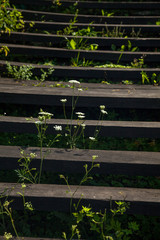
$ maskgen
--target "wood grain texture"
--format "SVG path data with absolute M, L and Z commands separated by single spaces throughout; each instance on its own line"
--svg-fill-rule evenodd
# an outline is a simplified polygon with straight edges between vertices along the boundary
M 90 120 L 86 120 L 85 123 L 86 124 L 86 128 L 84 132 L 86 137 L 87 136 L 94 136 L 94 133 L 96 126 L 100 127 L 100 131 L 99 134 L 100 136 L 111 137 L 119 137 L 134 138 L 138 137 L 147 138 L 159 138 L 160 136 L 160 122 L 131 122 L 123 121 L 102 121 Z M 0 116 L 0 131 L 3 132 L 27 133 L 37 133 L 36 127 L 33 119 L 33 122 L 28 121 L 23 117 L 18 117 Z M 48 128 L 46 132 L 48 134 L 56 134 L 56 132 L 53 127 L 56 125 L 61 125 L 63 129 L 63 133 L 67 124 L 72 125 L 72 126 L 77 125 L 77 121 L 76 120 L 72 121 L 72 123 L 67 120 L 61 119 L 51 119 L 48 123 Z
M 80 96 L 76 106 L 85 107 L 99 107 L 100 105 L 104 105 L 108 108 L 124 108 L 147 109 L 160 109 L 160 86 L 151 86 L 143 85 L 145 86 L 135 85 L 124 85 L 120 84 L 114 85 L 115 84 L 110 85 L 89 83 L 83 83 L 82 86 L 85 90 L 87 88 L 89 89 L 80 93 L 75 89 L 75 96 Z M 61 99 L 63 98 L 67 98 L 66 106 L 71 106 L 72 91 L 73 90 L 67 87 L 65 88 L 49 87 L 55 83 L 51 82 L 46 82 L 46 87 L 38 87 L 32 86 L 33 83 L 36 84 L 36 81 L 20 81 L 18 82 L 12 79 L 0 78 L 0 102 L 3 103 L 23 104 L 27 104 L 57 106 L 62 106 Z M 65 87 L 69 83 L 63 83 Z
M 130 41 L 132 45 L 132 47 L 139 47 L 144 48 L 149 47 L 151 48 L 160 47 L 160 43 L 159 38 L 129 38 L 124 38 L 96 37 L 79 36 L 75 36 L 74 38 L 77 39 L 82 39 L 88 43 L 95 43 L 99 45 L 99 47 L 109 47 L 113 44 L 118 47 L 121 47 L 121 45 L 128 45 L 128 41 Z M 46 34 L 37 33 L 17 32 L 12 32 L 10 35 L 6 34 L 1 35 L 1 36 L 2 41 L 8 40 L 12 41 L 13 39 L 19 42 L 20 41 L 40 42 L 43 43 L 50 42 L 54 45 L 61 44 L 65 45 L 66 43 L 65 38 L 72 39 L 73 39 L 73 37 L 73 36 L 66 35 Z
M 77 202 L 83 193 L 83 197 L 80 205 L 87 206 L 91 203 L 92 209 L 97 211 L 106 209 L 109 211 L 111 200 L 114 206 L 114 201 L 123 201 L 125 198 L 125 201 L 130 202 L 130 209 L 126 212 L 148 215 L 154 215 L 159 216 L 160 212 L 160 189 L 147 189 L 112 187 L 104 187 L 84 186 L 80 186 L 77 191 L 73 198 L 73 202 Z M 31 201 L 36 210 L 47 211 L 54 211 L 52 210 L 68 212 L 70 209 L 70 203 L 71 195 L 65 192 L 68 190 L 66 185 L 39 184 L 38 184 L 27 184 L 24 195 L 26 201 Z M 21 185 L 13 183 L 0 183 L 0 192 L 7 191 L 4 193 L 9 195 L 8 200 L 14 199 L 12 205 L 14 209 L 23 209 L 23 204 L 22 197 L 16 192 L 21 192 Z M 77 188 L 77 186 L 70 186 L 72 194 Z
M 41 46 L 30 46 L 24 45 L 0 43 L 0 47 L 7 45 L 10 50 L 10 54 L 19 54 L 25 56 L 32 56 L 34 55 L 38 57 L 48 57 L 53 58 L 53 56 L 56 58 L 65 59 L 76 58 L 79 52 L 81 58 L 98 61 L 106 61 L 117 62 L 122 52 L 121 51 L 117 51 L 97 50 L 93 51 L 76 49 L 75 50 L 71 49 L 71 50 L 64 48 L 43 47 Z M 132 62 L 135 58 L 138 59 L 144 56 L 145 62 L 146 63 L 159 63 L 160 56 L 160 52 L 138 52 L 124 51 L 121 57 L 121 62 L 126 62 L 124 63 Z
M 138 25 L 151 23 L 154 24 L 155 24 L 155 22 L 159 20 L 159 16 L 110 16 L 112 17 L 93 15 L 86 15 L 78 14 L 77 19 L 78 22 L 83 23 L 90 23 L 92 22 L 97 23 L 119 24 L 119 22 L 123 24 L 138 24 Z M 41 20 L 42 16 L 45 20 L 50 20 L 60 22 L 68 22 L 72 19 L 74 18 L 74 14 L 70 14 L 58 13 L 50 12 L 36 11 L 30 10 L 18 9 L 22 14 L 25 20 Z
M 70 173 L 84 173 L 84 165 L 86 164 L 91 167 L 92 161 L 92 156 L 95 155 L 99 157 L 93 162 L 100 164 L 100 168 L 95 168 L 92 173 L 105 174 L 119 174 L 126 175 L 155 176 L 159 176 L 160 168 L 160 153 L 158 152 L 117 151 L 105 150 L 88 150 L 74 149 L 76 150 L 57 148 L 52 148 L 48 149 L 44 148 L 42 153 L 47 153 L 43 165 L 43 171 Z M 39 169 L 40 163 L 40 149 L 35 147 L 31 147 L 27 148 L 22 146 L 0 146 L 0 170 L 11 170 L 19 168 L 18 160 L 21 156 L 20 152 L 23 149 L 27 154 L 34 153 L 38 156 L 32 161 L 31 167 Z

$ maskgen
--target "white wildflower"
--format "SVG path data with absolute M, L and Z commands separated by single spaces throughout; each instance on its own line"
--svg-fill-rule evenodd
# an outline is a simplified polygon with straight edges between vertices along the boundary
M 48 116 L 52 117 L 54 115 L 48 112 L 44 112 L 42 111 L 38 113 L 39 115 Z
M 62 131 L 62 126 L 58 125 L 55 125 L 54 128 L 56 131 Z
M 101 110 L 101 113 L 104 114 L 108 114 L 107 111 L 103 110 Z
M 66 103 L 67 101 L 67 99 L 62 99 L 60 100 L 62 103 Z
M 42 121 L 36 121 L 35 124 L 39 125 L 43 124 Z
M 86 125 L 85 124 L 81 124 L 81 127 L 84 129 Z
M 79 115 L 85 115 L 85 114 L 81 112 L 77 112 L 74 114 Z
M 80 82 L 76 80 L 69 80 L 69 83 L 76 84 L 80 84 Z
M 33 158 L 37 157 L 38 156 L 34 153 L 30 153 L 30 157 Z
M 78 91 L 81 92 L 84 90 L 82 88 L 78 88 Z
M 83 115 L 78 115 L 78 118 L 82 119 L 86 117 Z
M 89 137 L 90 140 L 94 141 L 97 140 L 93 137 Z

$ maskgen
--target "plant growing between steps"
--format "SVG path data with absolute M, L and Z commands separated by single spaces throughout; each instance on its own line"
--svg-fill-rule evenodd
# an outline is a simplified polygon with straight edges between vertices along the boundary
M 53 115 L 53 114 L 46 112 L 44 112 L 41 108 L 40 110 L 37 122 L 33 120 L 33 118 L 26 119 L 29 121 L 34 121 L 35 125 L 37 129 L 38 135 L 39 148 L 40 156 L 40 161 L 39 174 L 36 170 L 36 168 L 30 168 L 30 165 L 33 159 L 37 157 L 36 156 L 35 153 L 26 154 L 22 149 L 21 153 L 21 157 L 19 160 L 19 165 L 21 168 L 17 170 L 16 171 L 17 174 L 19 178 L 22 182 L 26 181 L 32 183 L 40 183 L 41 179 L 42 172 L 43 168 L 43 164 L 45 157 L 49 154 L 49 150 L 48 150 L 45 152 L 43 152 L 44 142 L 46 138 L 46 132 L 48 127 L 47 123 L 48 119 L 49 121 Z M 47 148 L 49 149 L 53 144 L 54 143 L 59 141 L 59 138 L 61 135 L 59 132 L 54 138 L 47 143 Z M 58 126 L 55 126 L 55 130 L 60 131 L 62 130 L 62 128 Z
M 160 74 L 156 75 L 158 74 L 154 73 L 150 76 L 152 77 L 150 79 L 148 75 L 146 72 L 143 71 L 140 73 L 142 77 L 142 84 L 145 84 L 147 81 L 148 84 L 159 85 L 160 81 Z
M 36 68 L 31 65 L 24 65 L 17 67 L 19 66 L 11 66 L 11 64 L 7 62 L 6 65 L 6 67 L 8 71 L 8 75 L 18 80 L 31 80 L 33 75 L 32 69 Z M 41 71 L 42 72 L 40 76 L 40 77 L 35 76 L 36 81 L 37 79 L 37 84 L 34 84 L 34 86 L 41 86 L 42 84 L 46 79 L 50 75 L 53 73 L 54 69 L 52 67 L 47 70 L 49 71 L 44 71 L 42 68 Z
M 12 7 L 9 2 L 9 0 L 0 0 L 0 33 L 11 33 L 11 31 L 16 31 L 24 28 L 24 24 L 23 17 L 20 11 L 18 11 L 15 7 L 14 5 L 12 9 L 8 9 Z

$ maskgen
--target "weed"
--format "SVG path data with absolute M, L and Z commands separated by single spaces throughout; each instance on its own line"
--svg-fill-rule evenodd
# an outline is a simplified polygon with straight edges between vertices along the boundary
M 67 238 L 66 233 L 63 232 L 63 235 L 64 239 L 69 239 L 71 240 L 76 237 L 80 240 L 83 235 L 83 237 L 87 235 L 92 237 L 92 239 L 108 240 L 119 239 L 123 240 L 127 240 L 131 239 L 132 235 L 139 230 L 139 225 L 135 222 L 128 222 L 128 226 L 124 228 L 123 229 L 122 225 L 116 217 L 118 216 L 116 215 L 123 215 L 126 211 L 128 207 L 129 207 L 127 202 L 126 204 L 124 201 L 116 201 L 117 208 L 113 209 L 111 209 L 111 218 L 109 218 L 110 213 L 107 214 L 106 209 L 103 214 L 100 210 L 100 212 L 94 212 L 91 207 L 88 207 L 82 206 L 81 210 L 73 212 L 73 215 L 75 219 L 74 225 L 72 225 L 71 230 L 71 234 L 70 238 Z M 84 231 L 85 228 L 85 233 Z
M 112 29 L 114 30 L 109 30 L 108 26 L 107 25 L 105 26 L 106 30 L 106 34 L 104 31 L 103 36 L 108 37 L 120 37 L 120 38 L 124 37 L 125 33 L 125 30 L 123 30 L 122 32 L 121 27 L 117 26 Z
M 30 80 L 33 74 L 31 70 L 32 70 L 35 68 L 31 65 L 23 65 L 19 67 L 17 66 L 11 66 L 10 63 L 7 62 L 6 65 L 7 71 L 8 69 L 8 74 L 14 78 L 20 80 Z
M 5 58 L 7 56 L 9 52 L 9 48 L 6 46 L 2 46 L 0 49 L 0 54 L 3 54 L 4 52 Z
M 110 63 L 108 64 L 101 65 L 97 65 L 94 67 L 103 68 L 131 68 L 131 66 L 126 66 L 118 64 Z
M 11 6 L 9 2 L 9 0 L 0 0 L 0 32 L 3 33 L 11 33 L 11 31 L 16 31 L 24 28 L 24 23 L 22 14 L 13 6 L 13 9 L 10 10 Z
M 108 11 L 104 11 L 102 8 L 101 12 L 103 17 L 104 16 L 110 17 L 114 15 L 114 12 L 110 12 L 110 14 Z
M 67 42 L 67 48 L 70 49 L 74 49 L 72 50 L 79 49 L 87 50 L 91 50 L 93 51 L 98 49 L 98 44 L 93 44 L 95 43 L 91 44 L 87 44 L 87 40 L 85 40 L 85 42 L 83 38 L 79 38 L 69 39 L 66 37 L 65 38 Z
M 93 60 L 86 60 L 84 57 L 81 61 L 80 56 L 80 52 L 78 52 L 77 57 L 73 58 L 71 58 L 71 66 L 76 67 L 85 67 L 93 65 Z
M 31 65 L 24 65 L 17 67 L 19 66 L 11 66 L 10 63 L 7 62 L 6 65 L 6 67 L 8 71 L 8 75 L 9 75 L 18 80 L 31 80 L 33 75 L 33 74 L 32 70 L 35 68 Z M 38 83 L 34 85 L 37 86 L 41 86 L 41 85 L 46 79 L 50 75 L 53 73 L 54 69 L 52 67 L 50 68 L 49 68 L 47 72 L 42 69 L 41 70 L 42 73 L 41 73 L 40 77 L 35 76 L 35 80 L 36 79 Z
M 160 81 L 160 73 L 157 77 L 157 74 L 155 73 L 152 74 L 151 79 L 149 77 L 146 72 L 143 71 L 140 73 L 142 77 L 142 84 L 145 84 L 146 81 L 148 84 L 159 85 Z
M 78 9 L 77 9 L 73 20 L 70 20 L 70 22 L 69 26 L 68 26 L 62 30 L 57 31 L 57 35 L 71 35 L 74 31 L 75 27 L 76 28 L 78 27 L 74 26 L 77 21 L 78 11 Z
M 53 115 L 53 114 L 46 112 L 44 112 L 41 108 L 39 114 L 37 121 L 34 121 L 35 124 L 38 132 L 38 138 L 40 150 L 40 166 L 39 175 L 35 172 L 33 176 L 32 171 L 34 171 L 37 169 L 31 168 L 30 170 L 29 166 L 33 158 L 34 158 L 37 156 L 33 153 L 31 153 L 30 156 L 24 154 L 24 150 L 22 153 L 22 157 L 19 161 L 22 168 L 22 169 L 16 171 L 21 180 L 26 180 L 32 183 L 37 183 L 37 176 L 38 178 L 38 183 L 40 183 L 43 166 L 43 163 L 46 156 L 49 152 L 50 151 L 43 152 L 44 142 L 46 138 L 46 132 L 48 127 L 47 124 L 47 120 L 50 120 Z M 53 139 L 48 142 L 47 146 L 48 148 L 52 146 L 53 144 L 54 143 L 59 141 L 58 139 L 61 135 L 59 132 Z M 61 131 L 62 129 L 55 126 L 55 130 L 57 131 Z M 28 119 L 28 121 L 33 121 L 32 117 Z
M 135 68 L 140 68 L 145 67 L 144 62 L 144 56 L 143 56 L 138 59 L 135 58 L 133 61 L 132 63 L 131 61 L 131 66 Z
M 134 83 L 131 81 L 127 80 L 123 80 L 122 83 L 126 85 L 132 85 Z

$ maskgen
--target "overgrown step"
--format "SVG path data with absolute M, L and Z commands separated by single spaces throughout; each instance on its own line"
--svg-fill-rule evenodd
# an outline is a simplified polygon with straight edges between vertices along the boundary
M 75 96 L 80 96 L 76 106 L 83 107 L 99 107 L 100 105 L 104 105 L 108 108 L 124 108 L 147 109 L 160 109 L 160 86 L 154 86 L 126 85 L 114 84 L 110 85 L 102 84 L 82 83 L 81 86 L 85 89 L 89 89 L 82 92 L 79 92 L 77 89 L 75 92 Z M 17 82 L 16 80 L 4 78 L 0 78 L 0 103 L 24 104 L 28 104 L 56 106 L 62 106 L 61 99 L 63 98 L 67 98 L 66 106 L 71 106 L 71 99 L 73 94 L 72 89 L 68 88 L 68 82 L 62 82 L 62 85 L 66 88 L 58 87 L 54 87 L 54 82 L 46 82 L 46 87 L 41 86 L 41 87 L 32 86 L 32 80 L 27 83 L 26 81 L 22 81 Z M 37 83 L 37 81 L 33 81 L 33 85 Z
M 71 192 L 72 193 L 77 189 L 76 193 L 73 197 L 73 203 L 76 202 L 83 196 L 82 200 L 79 204 L 86 206 L 91 205 L 94 210 L 98 211 L 107 209 L 109 212 L 111 202 L 114 204 L 115 199 L 117 202 L 118 200 L 130 202 L 130 209 L 126 212 L 148 215 L 160 215 L 160 189 L 147 189 L 112 187 L 104 187 L 82 186 L 70 186 Z M 70 211 L 70 206 L 71 194 L 67 193 L 68 187 L 65 185 L 38 184 L 28 184 L 25 190 L 24 194 L 26 201 L 31 201 L 36 210 L 47 211 L 54 211 L 52 210 L 68 212 Z M 0 183 L 0 192 L 3 193 L 4 189 L 9 189 L 4 194 L 9 194 L 8 200 L 14 199 L 13 203 L 10 204 L 14 207 L 14 209 L 24 209 L 22 197 L 16 192 L 21 192 L 21 185 L 16 183 Z
M 99 47 L 111 47 L 112 43 L 113 44 L 117 47 L 121 47 L 123 45 L 128 45 L 128 41 L 130 41 L 132 45 L 132 47 L 149 48 L 154 48 L 155 51 L 157 49 L 156 48 L 160 47 L 160 43 L 159 38 L 125 38 L 97 37 L 77 36 L 62 35 L 50 34 L 33 33 L 21 32 L 12 32 L 10 35 L 6 34 L 1 35 L 2 42 L 3 41 L 4 41 L 17 42 L 23 41 L 24 42 L 30 42 L 30 44 L 37 43 L 41 42 L 41 44 L 46 43 L 51 43 L 53 46 L 58 45 L 66 45 L 66 38 L 69 40 L 73 39 L 77 39 L 78 40 L 82 39 L 88 43 L 86 44 L 98 44 Z
M 0 47 L 6 45 L 8 46 L 10 50 L 10 54 L 15 54 L 13 55 L 20 54 L 20 56 L 23 52 L 23 56 L 31 56 L 35 55 L 37 57 L 46 57 L 53 58 L 53 56 L 56 58 L 66 59 L 75 58 L 80 54 L 80 57 L 83 58 L 92 60 L 97 61 L 106 61 L 117 62 L 120 56 L 121 56 L 121 60 L 120 58 L 121 63 L 123 62 L 127 63 L 133 61 L 134 61 L 135 58 L 138 59 L 144 56 L 145 62 L 146 63 L 159 63 L 160 56 L 160 52 L 135 52 L 129 51 L 125 52 L 119 51 L 106 51 L 100 50 L 96 51 L 92 51 L 77 49 L 74 50 L 72 49 L 57 48 L 33 46 L 22 45 L 1 43 Z
M 136 83 L 138 81 L 142 81 L 141 72 L 144 71 L 150 78 L 153 73 L 160 74 L 160 69 L 158 68 L 109 68 L 89 67 L 81 67 L 63 66 L 55 65 L 51 68 L 55 68 L 52 74 L 52 76 L 57 77 L 72 78 L 74 77 L 79 79 L 83 79 L 83 78 L 87 79 L 91 78 L 92 79 L 102 79 L 99 81 L 107 81 L 111 80 L 117 82 L 115 81 L 128 80 L 132 80 Z M 9 63 L 13 66 L 31 65 L 35 68 L 33 70 L 34 74 L 38 75 L 42 74 L 41 69 L 45 70 L 49 70 L 47 69 L 52 67 L 51 66 L 41 65 L 29 63 L 19 62 L 15 62 L 9 61 Z M 0 70 L 5 73 L 6 71 L 6 62 L 8 61 L 0 60 Z
M 159 35 L 159 26 L 157 25 L 138 25 L 120 24 L 90 24 L 90 27 L 93 27 L 95 31 L 100 31 L 104 30 L 104 34 L 106 33 L 107 35 L 107 31 L 116 31 L 116 27 L 117 29 L 118 27 L 119 31 L 124 32 L 123 35 L 128 34 L 132 34 L 134 30 L 134 32 L 138 35 L 146 33 L 147 35 L 148 33 L 152 34 Z M 26 21 L 25 19 L 25 29 L 28 30 L 26 29 L 32 29 L 32 31 L 36 29 L 38 30 L 53 31 L 63 30 L 65 28 L 69 26 L 69 24 L 64 22 L 48 22 L 34 21 L 34 26 L 31 28 L 30 27 L 30 21 Z M 75 27 L 78 29 L 87 28 L 89 24 L 85 23 L 75 23 L 74 26 Z
M 92 156 L 98 156 L 94 162 L 96 164 L 100 164 L 100 168 L 96 168 L 91 173 L 106 174 L 138 175 L 149 176 L 159 176 L 160 168 L 160 152 L 152 152 L 130 151 L 125 151 L 87 150 L 76 149 L 72 150 L 71 149 L 53 148 L 43 148 L 43 153 L 46 153 L 46 157 L 43 164 L 43 171 L 67 173 L 84 173 L 84 165 L 86 164 L 91 167 L 92 161 Z M 40 165 L 40 149 L 35 147 L 31 147 L 27 148 L 22 146 L 21 147 L 15 146 L 0 146 L 0 170 L 13 170 L 19 168 L 18 160 L 22 157 L 20 153 L 23 148 L 26 154 L 34 153 L 38 156 L 32 160 L 32 165 L 30 165 L 38 170 Z

